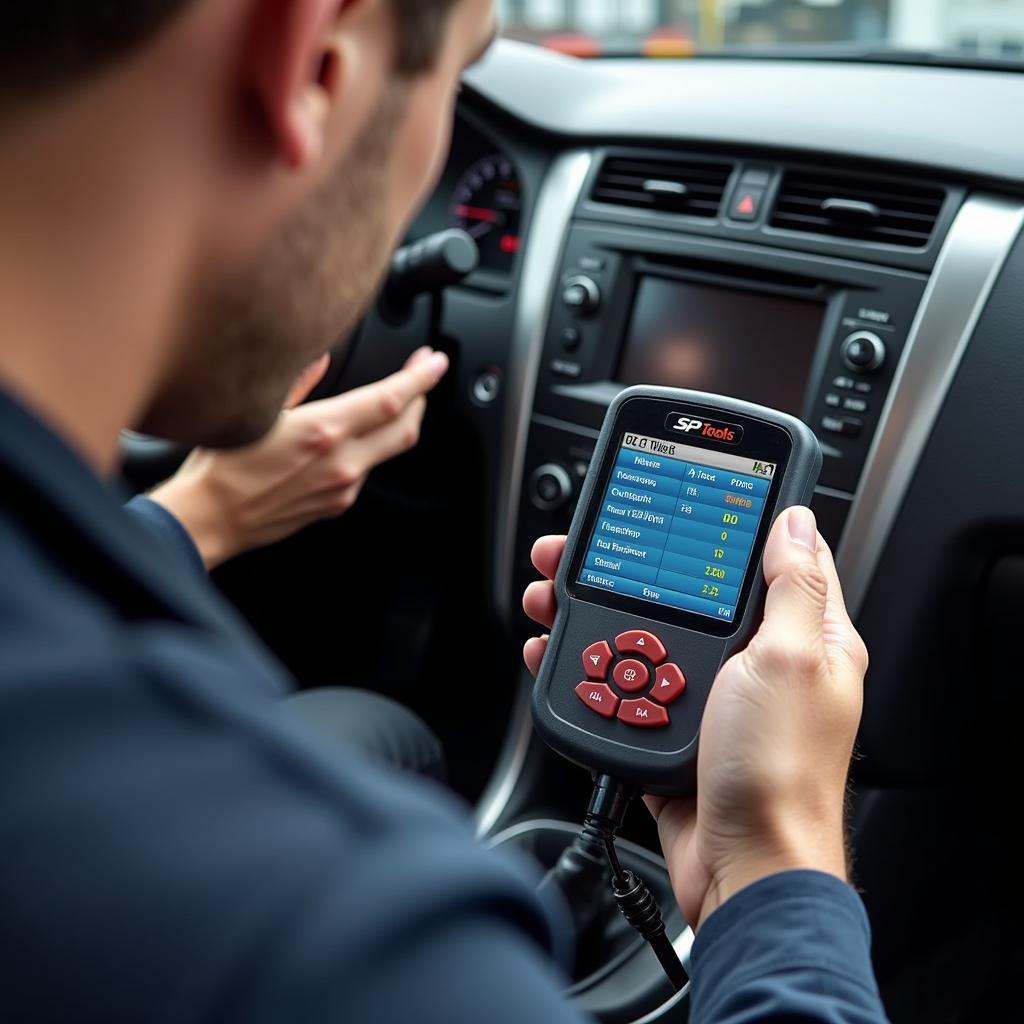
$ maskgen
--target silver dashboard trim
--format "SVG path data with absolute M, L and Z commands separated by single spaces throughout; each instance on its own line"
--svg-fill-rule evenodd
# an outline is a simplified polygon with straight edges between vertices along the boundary
M 849 609 L 854 619 L 861 612 L 883 551 L 939 414 L 996 281 L 1024 224 L 1024 204 L 993 196 L 974 195 L 965 202 L 950 229 L 904 348 L 838 551 L 837 564 Z
M 490 779 L 474 810 L 475 832 L 479 840 L 489 837 L 501 819 L 519 782 L 533 736 L 531 700 L 533 687 L 532 679 L 524 669 L 518 681 L 512 717 L 503 746 Z
M 546 327 L 559 278 L 560 263 L 571 219 L 593 160 L 590 150 L 576 149 L 559 155 L 548 170 L 541 187 L 531 221 L 520 282 L 508 371 L 507 398 L 503 425 L 504 441 L 499 487 L 495 577 L 496 605 L 505 621 L 511 623 L 516 533 L 527 444 Z

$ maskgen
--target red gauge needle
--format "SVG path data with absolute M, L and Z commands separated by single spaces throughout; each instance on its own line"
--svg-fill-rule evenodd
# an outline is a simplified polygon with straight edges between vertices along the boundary
M 454 212 L 458 217 L 483 221 L 490 223 L 497 223 L 501 216 L 498 212 L 484 208 L 465 205 L 461 204 L 454 207 Z

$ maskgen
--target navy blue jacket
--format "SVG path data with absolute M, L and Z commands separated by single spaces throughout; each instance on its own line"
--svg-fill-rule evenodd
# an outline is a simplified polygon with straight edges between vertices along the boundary
M 117 496 L 45 427 L 0 391 L 0 1018 L 5 1021 L 202 1022 L 558 1022 L 575 1020 L 551 963 L 567 953 L 560 910 L 540 905 L 533 891 L 537 879 L 524 863 L 477 848 L 464 810 L 437 789 L 323 745 L 274 711 L 289 679 L 206 581 L 184 534 L 152 508 L 126 515 Z M 869 936 L 862 906 L 850 889 L 824 876 L 796 873 L 765 880 L 725 905 L 702 929 L 693 952 L 695 1019 L 704 1023 L 793 1019 L 874 1024 L 883 1019 L 868 961 Z

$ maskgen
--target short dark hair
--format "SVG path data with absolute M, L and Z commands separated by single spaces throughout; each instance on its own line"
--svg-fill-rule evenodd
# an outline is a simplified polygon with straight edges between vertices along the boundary
M 58 89 L 102 68 L 144 43 L 196 0 L 9 0 L 0 12 L 0 93 L 12 98 Z M 398 71 L 416 75 L 432 66 L 444 38 L 448 17 L 458 0 L 392 0 L 399 28 Z

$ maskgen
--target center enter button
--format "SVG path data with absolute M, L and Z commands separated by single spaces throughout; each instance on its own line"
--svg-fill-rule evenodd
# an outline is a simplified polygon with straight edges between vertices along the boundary
M 638 692 L 644 689 L 648 684 L 650 677 L 649 671 L 643 663 L 634 659 L 626 659 L 617 664 L 613 672 L 614 682 L 624 691 L 629 693 Z

